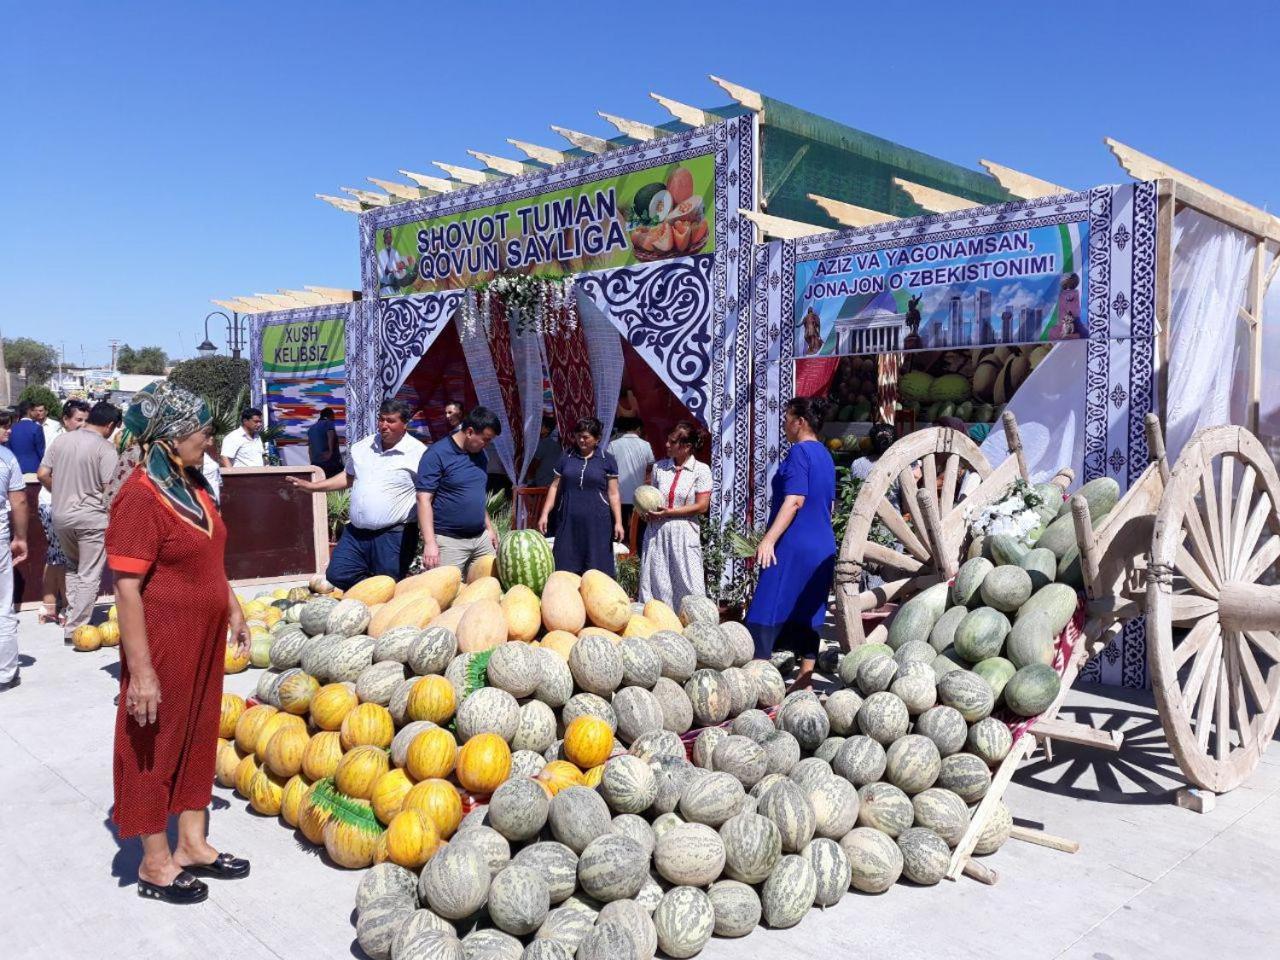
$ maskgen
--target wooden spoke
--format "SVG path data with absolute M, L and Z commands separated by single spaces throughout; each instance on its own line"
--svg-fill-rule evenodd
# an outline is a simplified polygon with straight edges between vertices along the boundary
M 926 455 L 922 461 L 922 480 L 921 489 L 923 493 L 937 500 L 939 492 L 937 465 L 934 455 Z
M 1264 705 L 1268 699 L 1267 687 L 1252 651 L 1242 634 L 1233 632 L 1232 637 L 1236 660 L 1240 669 L 1249 692 L 1257 705 Z
M 1199 652 L 1214 633 L 1218 626 L 1217 617 L 1211 616 L 1200 619 L 1183 640 L 1174 648 L 1173 661 L 1175 668 L 1179 670 L 1192 656 Z
M 884 500 L 877 510 L 877 515 L 884 524 L 903 545 L 912 556 L 923 563 L 929 562 L 931 558 L 929 551 L 910 527 L 905 518 L 895 510 L 888 501 Z
M 1190 716 L 1199 699 L 1202 688 L 1211 665 L 1217 662 L 1219 654 L 1221 632 L 1216 623 L 1212 635 L 1207 645 L 1197 654 L 1186 684 L 1182 691 L 1184 706 Z
M 1206 457 L 1202 462 L 1200 484 L 1203 497 L 1203 508 L 1206 516 L 1213 558 L 1220 577 L 1225 574 L 1226 568 L 1221 531 L 1219 524 L 1218 500 L 1215 488 L 1211 461 Z
M 1251 583 L 1256 582 L 1275 562 L 1280 555 L 1280 535 L 1272 535 L 1252 558 L 1242 571 L 1239 579 Z
M 944 469 L 944 476 L 941 497 L 941 513 L 944 518 L 951 510 L 955 504 L 958 485 L 960 461 L 960 455 L 952 452 L 947 458 Z
M 921 530 L 919 519 L 920 513 L 917 484 L 911 464 L 907 466 L 898 473 L 901 507 L 904 515 L 909 515 L 916 529 Z
M 1172 621 L 1176 624 L 1183 624 L 1192 622 L 1217 611 L 1218 607 L 1216 600 L 1190 593 L 1174 594 L 1171 601 Z
M 1221 586 L 1223 578 L 1217 569 L 1209 539 L 1199 512 L 1193 502 L 1190 509 L 1186 510 L 1182 520 L 1186 532 L 1190 535 L 1191 543 L 1195 556 L 1214 582 Z
M 873 562 L 910 573 L 914 573 L 924 569 L 925 564 L 916 558 L 869 540 L 864 549 L 864 559 Z
M 1271 513 L 1272 505 L 1269 497 L 1264 492 L 1250 513 L 1242 536 L 1236 540 L 1237 560 L 1237 569 L 1232 573 L 1233 578 L 1240 578 L 1242 572 L 1247 564 L 1245 559 L 1251 555 Z
M 1215 755 L 1219 761 L 1225 759 L 1228 753 L 1230 738 L 1230 707 L 1228 683 L 1228 668 L 1226 662 L 1220 662 L 1218 670 L 1218 687 L 1216 703 L 1217 710 L 1215 724 Z
M 1252 739 L 1252 728 L 1245 698 L 1238 653 L 1237 634 L 1233 632 L 1224 639 L 1224 647 L 1226 652 L 1227 686 L 1230 698 L 1231 714 L 1240 737 L 1241 744 L 1248 746 Z
M 1274 632 L 1257 630 L 1244 631 L 1249 641 L 1275 663 L 1280 663 L 1280 640 Z
M 1246 465 L 1236 499 L 1236 503 L 1231 525 L 1231 540 L 1233 547 L 1233 557 L 1232 568 L 1228 572 L 1228 576 L 1234 577 L 1238 571 L 1245 553 L 1242 543 L 1246 526 L 1251 509 L 1255 483 L 1257 474 L 1252 465 Z M 1253 548 L 1251 543 L 1247 549 Z
M 1204 569 L 1191 555 L 1183 545 L 1178 547 L 1176 559 L 1176 568 L 1198 593 L 1208 597 L 1217 598 L 1219 594 L 1217 586 Z
M 1220 459 L 1220 488 L 1217 492 L 1218 502 L 1220 512 L 1219 523 L 1223 546 L 1223 564 L 1221 571 L 1224 577 L 1229 576 L 1234 557 L 1231 534 L 1232 528 L 1234 473 L 1234 457 L 1227 455 Z
M 1202 750 L 1207 750 L 1218 692 L 1222 660 L 1218 650 L 1209 664 L 1208 675 L 1204 683 L 1196 715 L 1196 728 L 1197 742 Z

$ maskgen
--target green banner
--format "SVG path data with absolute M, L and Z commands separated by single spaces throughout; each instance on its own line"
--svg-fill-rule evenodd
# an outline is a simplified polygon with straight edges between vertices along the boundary
M 264 327 L 262 336 L 263 373 L 295 377 L 311 375 L 331 377 L 343 375 L 345 366 L 345 319 L 338 318 L 318 321 L 275 324 Z
M 714 251 L 714 155 L 709 153 L 531 197 L 384 229 L 376 239 L 379 289 L 383 297 L 474 286 L 505 272 L 552 277 Z

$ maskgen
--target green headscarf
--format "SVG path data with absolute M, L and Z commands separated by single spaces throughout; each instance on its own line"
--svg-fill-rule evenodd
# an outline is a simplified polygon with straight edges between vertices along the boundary
M 202 529 L 208 529 L 208 519 L 196 490 L 200 488 L 208 490 L 208 484 L 199 470 L 185 467 L 178 458 L 172 446 L 173 442 L 208 427 L 212 421 L 211 413 L 203 400 L 189 391 L 167 381 L 156 381 L 137 392 L 124 415 L 119 444 L 122 462 L 132 465 L 142 463 L 148 475 L 161 493 L 183 517 Z

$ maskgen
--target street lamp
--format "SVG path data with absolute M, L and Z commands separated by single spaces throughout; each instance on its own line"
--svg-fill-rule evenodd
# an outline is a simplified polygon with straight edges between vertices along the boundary
M 205 340 L 196 348 L 198 354 L 202 357 L 210 357 L 217 353 L 217 346 L 210 340 L 208 324 L 210 318 L 216 316 L 221 317 L 226 323 L 228 347 L 233 358 L 239 359 L 245 344 L 245 322 L 246 318 L 240 317 L 238 313 L 228 316 L 224 311 L 212 311 L 205 318 Z

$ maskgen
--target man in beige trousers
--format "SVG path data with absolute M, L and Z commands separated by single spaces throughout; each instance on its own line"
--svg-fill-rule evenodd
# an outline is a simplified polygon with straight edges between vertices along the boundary
M 81 429 L 63 434 L 47 449 L 39 469 L 38 480 L 52 492 L 54 527 L 67 561 L 66 590 L 68 606 L 64 640 L 69 644 L 75 629 L 89 621 L 96 603 L 106 563 L 105 536 L 109 515 L 108 488 L 117 468 L 118 456 L 108 438 L 121 422 L 121 410 L 110 403 L 99 402 L 90 411 L 87 422 Z

